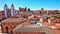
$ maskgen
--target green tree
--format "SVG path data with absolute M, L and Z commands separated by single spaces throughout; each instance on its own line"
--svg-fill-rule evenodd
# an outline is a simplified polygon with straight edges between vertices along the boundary
M 30 8 L 28 8 L 28 11 L 30 11 Z
M 50 17 L 47 17 L 47 19 L 50 19 Z
M 52 13 L 54 15 L 57 13 Z
M 26 18 L 29 16 L 27 15 L 25 16 L 23 17 Z
M 58 18 L 58 16 L 57 16 L 53 16 L 51 17 Z
M 56 14 L 60 14 L 59 12 L 56 12 Z

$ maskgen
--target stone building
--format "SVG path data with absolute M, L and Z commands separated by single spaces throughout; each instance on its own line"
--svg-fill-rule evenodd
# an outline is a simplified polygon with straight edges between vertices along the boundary
M 4 17 L 4 15 L 3 11 L 0 11 L 0 19 L 1 21 Z
M 27 19 L 19 18 L 11 18 L 7 19 L 1 21 L 2 32 L 5 33 L 11 33 L 9 32 L 13 31 L 14 28 L 18 25 L 23 23 L 27 21 Z
M 13 29 L 13 34 L 45 34 L 42 30 L 42 28 L 41 30 L 42 24 L 41 23 L 37 21 L 32 21 L 34 22 L 30 21 L 28 22 L 23 23 L 20 25 L 16 26 L 14 30 Z

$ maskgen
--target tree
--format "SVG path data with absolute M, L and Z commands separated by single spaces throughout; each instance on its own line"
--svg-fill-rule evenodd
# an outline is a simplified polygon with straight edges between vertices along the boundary
M 51 13 L 54 15 L 55 15 L 55 13 Z
M 26 18 L 29 16 L 27 15 L 25 16 L 23 17 Z
M 58 18 L 58 16 L 57 16 L 53 16 L 51 17 Z
M 30 8 L 28 8 L 28 11 L 30 11 Z
M 41 10 L 44 10 L 42 7 Z
M 55 14 L 60 14 L 58 12 Z
M 50 19 L 50 17 L 47 17 L 47 19 Z

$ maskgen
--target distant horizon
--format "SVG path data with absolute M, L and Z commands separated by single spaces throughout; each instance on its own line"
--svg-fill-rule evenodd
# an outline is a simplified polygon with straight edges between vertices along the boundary
M 41 8 L 44 8 L 44 10 L 60 10 L 60 0 L 0 0 L 0 10 L 3 10 L 4 9 L 4 5 L 7 4 L 8 7 L 11 8 L 11 4 L 14 4 L 15 9 L 18 10 L 20 8 L 18 7 L 25 8 L 26 7 L 31 9 L 32 10 L 41 10 Z

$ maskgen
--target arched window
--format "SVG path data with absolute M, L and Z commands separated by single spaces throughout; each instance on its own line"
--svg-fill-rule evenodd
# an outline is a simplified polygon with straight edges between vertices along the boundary
M 4 23 L 3 23 L 4 25 L 6 24 Z
M 18 23 L 17 22 L 17 24 L 18 24 Z
M 10 26 L 11 28 L 13 27 L 11 26 Z
M 42 34 L 46 34 L 44 31 Z
M 9 23 L 8 24 L 9 26 Z
M 8 26 L 6 26 L 6 29 L 8 29 Z
M 13 34 L 12 30 L 11 32 L 10 30 L 10 34 Z
M 8 26 L 6 26 L 6 27 L 5 30 L 6 28 L 6 33 L 8 33 Z

